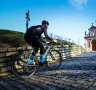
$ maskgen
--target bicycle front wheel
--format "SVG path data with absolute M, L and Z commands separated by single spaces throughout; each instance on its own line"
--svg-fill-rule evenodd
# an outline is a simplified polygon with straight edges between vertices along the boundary
M 13 74 L 17 76 L 17 77 L 24 78 L 28 78 L 32 76 L 37 70 L 38 66 L 38 62 L 37 61 L 34 57 L 35 56 L 31 56 L 31 60 L 32 58 L 33 60 L 32 64 L 28 64 L 27 59 L 28 61 L 28 57 L 24 57 L 23 59 L 17 58 L 19 59 L 14 60 L 12 66 L 13 64 L 12 68 Z
M 51 50 L 48 54 L 46 59 L 48 63 L 47 64 L 48 68 L 52 70 L 58 69 L 61 65 L 62 59 L 62 57 L 59 51 L 55 50 Z

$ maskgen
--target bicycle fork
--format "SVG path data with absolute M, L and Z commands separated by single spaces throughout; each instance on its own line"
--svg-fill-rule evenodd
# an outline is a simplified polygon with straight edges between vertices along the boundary
M 50 54 L 52 59 L 55 60 L 55 59 L 52 53 L 51 54 L 51 49 L 49 47 L 45 53 L 45 59 L 47 57 L 48 53 Z

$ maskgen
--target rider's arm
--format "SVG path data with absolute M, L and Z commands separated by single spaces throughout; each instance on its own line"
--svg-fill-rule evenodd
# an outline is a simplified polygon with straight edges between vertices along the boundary
M 49 40 L 54 40 L 52 38 L 48 36 L 47 29 L 47 27 L 44 27 L 44 33 L 45 37 Z

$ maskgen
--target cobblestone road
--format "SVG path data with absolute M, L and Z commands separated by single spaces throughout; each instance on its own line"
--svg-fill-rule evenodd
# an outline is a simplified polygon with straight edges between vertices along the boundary
M 0 90 L 96 90 L 96 52 L 90 52 L 74 58 L 72 58 L 63 62 L 61 67 L 57 70 L 51 71 L 45 70 L 47 71 L 41 71 L 43 72 L 40 71 L 35 75 L 32 77 L 28 79 L 20 79 L 16 77 L 13 75 L 9 75 L 0 77 Z

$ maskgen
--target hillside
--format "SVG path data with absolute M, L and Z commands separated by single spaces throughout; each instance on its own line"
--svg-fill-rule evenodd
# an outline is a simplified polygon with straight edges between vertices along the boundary
M 15 31 L 7 30 L 0 29 L 0 47 L 6 47 L 4 46 L 11 47 L 17 47 L 25 45 L 26 43 L 24 40 L 24 33 Z
M 27 44 L 24 40 L 24 33 L 10 30 L 6 30 L 0 29 L 0 47 L 16 47 L 25 46 Z M 58 44 L 71 45 L 75 44 L 64 40 L 62 40 L 62 41 L 58 39 Z

